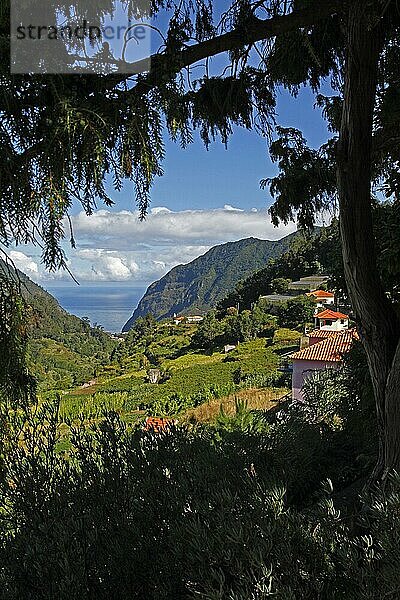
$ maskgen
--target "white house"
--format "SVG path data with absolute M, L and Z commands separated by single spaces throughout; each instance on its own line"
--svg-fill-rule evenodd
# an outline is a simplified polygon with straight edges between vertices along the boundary
M 315 290 L 306 294 L 307 296 L 314 299 L 316 303 L 316 313 L 328 306 L 332 306 L 335 302 L 335 298 L 334 294 L 328 291 L 322 290 Z
M 203 316 L 195 315 L 193 316 L 188 316 L 187 318 L 187 322 L 191 324 L 194 324 L 202 322 L 204 319 L 204 317 Z
M 204 317 L 199 315 L 187 316 L 176 316 L 176 313 L 173 318 L 175 325 L 178 325 L 185 322 L 191 324 L 197 324 L 203 321 Z
M 327 309 L 315 315 L 315 324 L 317 329 L 337 332 L 347 330 L 349 326 L 349 316 L 342 313 L 333 311 L 331 309 Z

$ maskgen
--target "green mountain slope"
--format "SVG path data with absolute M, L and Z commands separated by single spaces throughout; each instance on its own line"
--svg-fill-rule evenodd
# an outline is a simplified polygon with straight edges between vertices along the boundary
M 39 285 L 35 283 L 25 274 L 19 270 L 15 271 L 12 267 L 8 266 L 0 258 L 0 268 L 1 272 L 17 280 L 23 297 L 26 301 L 34 310 L 34 324 L 31 331 L 31 337 L 36 338 L 46 337 L 60 341 L 65 341 L 67 335 L 77 333 L 87 333 L 92 334 L 93 331 L 90 326 L 79 318 L 70 314 L 62 308 L 56 299 Z
M 136 319 L 151 312 L 158 320 L 176 314 L 184 314 L 205 313 L 235 287 L 238 282 L 244 279 L 254 272 L 265 266 L 270 259 L 280 256 L 289 246 L 296 233 L 276 241 L 261 240 L 254 238 L 249 238 L 213 247 L 205 254 L 186 265 L 180 265 L 174 268 L 158 281 L 151 284 L 130 319 L 124 327 L 122 331 L 129 331 Z
M 32 309 L 29 326 L 30 338 L 29 346 L 30 368 L 41 385 L 41 389 L 54 388 L 67 388 L 76 383 L 82 383 L 93 377 L 97 369 L 104 365 L 109 363 L 110 354 L 117 344 L 108 334 L 98 328 L 92 328 L 89 323 L 65 311 L 54 297 L 34 282 L 22 272 L 8 267 L 0 258 L 0 273 L 14 279 L 18 282 L 22 295 Z

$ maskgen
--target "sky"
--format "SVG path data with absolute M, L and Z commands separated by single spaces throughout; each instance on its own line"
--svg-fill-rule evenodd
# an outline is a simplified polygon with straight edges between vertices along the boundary
M 111 208 L 101 206 L 88 218 L 77 205 L 72 212 L 72 221 L 77 248 L 73 250 L 66 242 L 64 246 L 70 270 L 82 285 L 100 284 L 144 286 L 161 277 L 175 265 L 189 262 L 216 244 L 252 237 L 263 239 L 278 239 L 296 230 L 295 224 L 273 228 L 268 215 L 268 208 L 273 202 L 267 190 L 260 190 L 260 180 L 275 175 L 278 169 L 269 159 L 267 141 L 254 132 L 237 128 L 226 149 L 220 141 L 216 141 L 208 151 L 196 135 L 194 144 L 183 150 L 176 144 L 166 139 L 166 156 L 163 166 L 165 174 L 156 181 L 151 194 L 151 205 L 147 220 L 139 222 L 134 200 L 134 191 L 129 181 L 118 194 L 109 185 L 109 192 L 116 204 Z M 301 130 L 311 146 L 317 147 L 327 139 L 327 130 L 319 109 L 314 107 L 314 97 L 308 89 L 302 89 L 296 99 L 283 90 L 278 95 L 277 120 L 280 125 L 297 127 Z M 40 249 L 29 246 L 21 246 L 8 252 L 16 266 L 41 285 L 75 285 L 67 272 L 47 273 L 40 261 Z

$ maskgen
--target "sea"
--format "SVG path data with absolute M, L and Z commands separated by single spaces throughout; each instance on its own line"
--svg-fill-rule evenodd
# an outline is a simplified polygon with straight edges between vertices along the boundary
M 121 332 L 122 328 L 131 316 L 145 292 L 146 287 L 114 286 L 108 285 L 52 286 L 50 285 L 45 287 L 48 292 L 54 296 L 65 310 L 81 318 L 88 317 L 92 325 L 96 324 L 100 325 L 107 331 L 113 333 Z

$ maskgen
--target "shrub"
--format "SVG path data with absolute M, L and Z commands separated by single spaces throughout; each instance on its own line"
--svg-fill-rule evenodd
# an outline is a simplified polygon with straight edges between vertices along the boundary
M 280 326 L 296 329 L 296 328 L 301 327 L 313 320 L 315 305 L 314 300 L 304 296 L 299 296 L 289 300 L 278 307 L 278 321 Z
M 295 342 L 299 342 L 301 335 L 298 331 L 295 331 L 291 329 L 285 328 L 280 328 L 275 332 L 274 339 L 274 343 L 279 344 L 292 344 Z
M 297 407 L 275 424 L 261 426 L 262 414 L 249 415 L 245 405 L 238 403 L 235 426 L 225 423 L 217 430 L 174 428 L 162 433 L 146 432 L 127 426 L 113 413 L 88 429 L 81 424 L 70 429 L 70 446 L 59 452 L 57 409 L 47 406 L 20 415 L 8 428 L 8 451 L 4 454 L 0 474 L 0 596 L 6 600 L 57 599 L 180 600 L 201 597 L 209 599 L 317 598 L 354 600 L 398 597 L 400 585 L 398 532 L 400 528 L 400 480 L 393 476 L 385 493 L 377 489 L 370 497 L 364 497 L 364 508 L 354 527 L 336 511 L 332 484 L 319 485 L 330 472 L 337 473 L 350 458 L 346 448 L 339 465 L 333 451 L 338 434 L 308 421 Z

